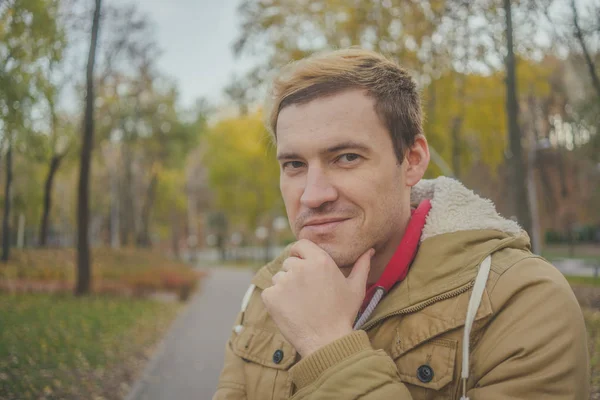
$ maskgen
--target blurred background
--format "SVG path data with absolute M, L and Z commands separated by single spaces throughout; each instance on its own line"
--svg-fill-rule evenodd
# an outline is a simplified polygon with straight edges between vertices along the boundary
M 125 398 L 174 320 L 203 292 L 226 281 L 209 279 L 223 269 L 253 271 L 293 240 L 278 189 L 278 166 L 262 120 L 267 84 L 279 67 L 317 51 L 357 45 L 384 53 L 410 71 L 422 92 L 426 135 L 432 150 L 432 163 L 426 177 L 455 176 L 480 195 L 493 199 L 500 213 L 518 221 L 531 234 L 533 251 L 550 260 L 567 275 L 584 309 L 589 330 L 594 390 L 598 391 L 600 376 L 596 342 L 600 339 L 600 278 L 600 0 L 223 0 L 216 2 L 205 0 L 0 0 L 0 207 L 2 211 L 0 281 L 0 399 Z M 215 335 L 224 343 L 228 333 Z

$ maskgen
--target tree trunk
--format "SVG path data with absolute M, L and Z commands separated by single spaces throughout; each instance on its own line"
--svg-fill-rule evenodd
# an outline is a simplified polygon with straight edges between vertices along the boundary
M 452 168 L 454 176 L 458 179 L 460 179 L 461 175 L 461 131 L 463 119 L 462 116 L 457 116 L 452 119 L 451 137 L 452 139 Z
M 51 160 L 49 169 L 45 184 L 43 211 L 40 227 L 39 242 L 40 247 L 45 247 L 47 243 L 48 225 L 49 217 L 51 209 L 53 180 L 63 158 L 65 154 L 60 154 L 58 155 L 54 155 Z
M 5 194 L 5 203 L 2 228 L 3 230 L 2 253 L 2 261 L 7 262 L 9 258 L 10 248 L 10 217 L 12 198 L 11 194 L 12 190 L 12 144 L 10 138 L 6 158 L 6 171 Z
M 541 254 L 541 240 L 540 217 L 538 202 L 535 168 L 537 164 L 537 144 L 539 136 L 537 130 L 537 118 L 536 111 L 537 105 L 534 96 L 530 95 L 528 100 L 529 118 L 530 120 L 527 132 L 528 136 L 527 181 L 528 198 L 529 202 L 532 220 L 532 235 L 531 246 L 533 254 Z
M 150 217 L 153 205 L 155 199 L 156 189 L 158 181 L 158 177 L 156 172 L 153 172 L 151 180 L 146 193 L 146 199 L 143 206 L 142 210 L 141 221 L 141 228 L 137 240 L 137 245 L 140 247 L 150 247 L 151 243 L 149 231 Z
M 96 0 L 92 26 L 91 39 L 86 71 L 86 98 L 80 166 L 80 172 L 78 192 L 78 213 L 77 217 L 78 221 L 77 264 L 77 281 L 75 291 L 77 296 L 88 294 L 91 287 L 91 276 L 89 242 L 88 232 L 89 230 L 89 182 L 92 152 L 93 151 L 94 121 L 94 68 L 100 21 L 100 13 L 102 0 Z
M 599 101 L 600 101 L 600 79 L 598 76 L 594 62 L 587 47 L 583 33 L 579 24 L 579 20 L 575 0 L 571 0 L 571 6 L 573 14 L 573 19 L 575 31 L 575 35 L 582 49 L 588 70 L 590 74 L 591 79 Z
M 506 17 L 506 36 L 507 42 L 506 71 L 506 88 L 507 92 L 506 105 L 509 134 L 510 152 L 511 156 L 509 160 L 512 174 L 510 174 L 511 180 L 508 185 L 513 188 L 513 203 L 514 211 L 521 226 L 530 234 L 532 234 L 531 225 L 531 216 L 529 206 L 528 195 L 526 185 L 526 167 L 523 159 L 522 152 L 521 135 L 518 120 L 518 109 L 519 107 L 517 93 L 516 64 L 513 45 L 512 13 L 510 0 L 504 0 L 504 5 Z
M 179 224 L 177 216 L 175 212 L 171 210 L 171 240 L 172 252 L 174 257 L 179 260 L 180 259 L 179 242 L 180 238 L 179 231 Z
M 452 167 L 454 176 L 458 179 L 460 179 L 461 173 L 462 133 L 462 127 L 464 119 L 466 97 L 465 93 L 466 89 L 466 78 L 464 74 L 460 73 L 458 77 L 458 88 L 457 99 L 459 106 L 458 114 L 452 120 L 451 134 L 452 142 Z
M 134 191 L 132 165 L 133 163 L 131 151 L 127 143 L 122 146 L 123 154 L 123 160 L 124 176 L 121 193 L 123 201 L 122 213 L 121 236 L 121 242 L 123 246 L 128 246 L 130 238 L 135 242 L 135 234 L 136 230 L 135 223 L 133 192 Z
M 198 212 L 197 207 L 197 200 L 196 193 L 192 190 L 188 191 L 187 201 L 188 235 L 187 242 L 190 255 L 190 262 L 195 263 L 197 256 L 198 238 L 197 215 Z
M 120 248 L 120 214 L 119 185 L 116 168 L 111 168 L 110 173 L 110 218 L 109 216 L 110 224 L 110 245 L 112 249 L 116 249 Z

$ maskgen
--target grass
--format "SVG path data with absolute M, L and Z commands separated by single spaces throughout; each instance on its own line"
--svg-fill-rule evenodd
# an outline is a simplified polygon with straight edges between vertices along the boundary
M 163 335 L 181 307 L 179 303 L 162 303 L 148 300 L 102 297 L 76 298 L 68 295 L 27 294 L 0 294 L 0 398 L 8 400 L 47 399 L 110 399 L 123 398 L 129 389 L 127 383 L 132 381 L 154 345 Z
M 591 390 L 591 394 L 590 399 L 600 399 L 600 280 L 592 277 L 578 277 L 566 276 L 582 308 L 584 318 L 588 334 L 588 346 L 590 362 Z
M 585 276 L 566 276 L 567 280 L 571 285 L 572 286 L 585 286 L 600 287 L 600 278 L 589 277 Z
M 590 357 L 591 389 L 591 394 L 590 399 L 600 399 L 600 311 L 592 309 L 583 309 L 588 335 L 588 345 Z

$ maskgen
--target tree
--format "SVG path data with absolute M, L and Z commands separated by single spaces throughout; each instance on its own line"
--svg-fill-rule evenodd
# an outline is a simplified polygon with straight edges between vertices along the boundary
M 509 162 L 517 168 L 524 165 L 519 134 L 517 82 L 512 80 L 516 75 L 516 57 L 520 55 L 535 61 L 544 46 L 538 40 L 539 21 L 552 0 L 521 0 L 517 1 L 497 0 L 458 1 L 436 0 L 397 2 L 373 2 L 358 0 L 352 3 L 324 0 L 307 3 L 275 0 L 269 2 L 246 0 L 240 5 L 241 34 L 234 46 L 234 54 L 259 54 L 267 61 L 249 73 L 248 88 L 256 87 L 267 75 L 270 69 L 279 67 L 292 60 L 296 60 L 316 51 L 358 45 L 386 54 L 411 72 L 429 100 L 425 108 L 429 118 L 426 123 L 429 127 L 437 125 L 438 115 L 448 107 L 454 110 L 451 118 L 441 130 L 426 130 L 433 148 L 450 160 L 453 167 L 453 175 L 463 176 L 471 154 L 461 150 L 470 143 L 465 124 L 466 115 L 469 111 L 467 85 L 471 75 L 498 77 L 498 73 L 506 73 L 507 92 L 506 115 L 511 158 Z M 530 219 L 522 176 L 524 171 L 512 175 L 509 187 L 515 187 L 514 208 L 522 225 L 529 230 Z M 439 97 L 442 92 L 437 86 L 441 79 L 452 79 L 447 89 L 451 92 L 451 101 L 442 103 Z M 229 91 L 230 97 L 237 99 L 251 98 L 257 91 L 251 89 L 249 95 L 240 95 L 239 84 L 234 82 Z M 436 167 L 440 170 L 446 170 L 446 163 L 440 161 Z M 438 147 L 438 143 L 447 143 L 450 150 Z M 501 155 L 505 148 L 497 147 L 496 152 Z M 489 138 L 482 135 L 479 139 L 482 143 Z M 482 103 L 474 103 L 473 107 L 480 108 Z M 518 45 L 512 44 L 516 37 Z M 507 30 L 507 22 L 512 24 Z
M 3 248 L 2 261 L 7 262 L 9 257 L 10 245 L 10 229 L 9 224 L 11 204 L 11 199 L 12 195 L 11 191 L 12 179 L 12 156 L 13 152 L 12 139 L 9 135 L 8 149 L 6 156 L 6 171 L 5 194 L 5 200 L 2 229 L 3 231 L 3 240 L 2 244 Z
M 78 227 L 77 256 L 77 280 L 75 294 L 81 296 L 89 293 L 91 286 L 91 275 L 88 232 L 89 228 L 89 187 L 90 167 L 93 148 L 94 134 L 94 70 L 100 25 L 100 17 L 102 0 L 95 0 L 95 4 L 86 72 L 86 87 L 85 110 L 83 125 L 78 194 L 78 210 L 77 217 Z
M 587 29 L 583 28 L 575 0 L 571 0 L 570 4 L 573 17 L 573 27 L 574 35 L 582 51 L 587 68 L 599 103 L 600 103 L 600 81 L 594 60 L 586 42 L 588 34 L 591 36 L 600 33 L 600 7 L 592 11 L 591 15 L 598 20 L 594 22 L 598 25 Z
M 40 225 L 39 236 L 39 245 L 42 247 L 46 246 L 48 235 L 49 224 L 52 207 L 52 202 L 53 186 L 56 174 L 61 164 L 68 152 L 73 142 L 73 129 L 66 116 L 60 116 L 57 107 L 58 97 L 62 88 L 65 83 L 61 83 L 54 85 L 49 83 L 43 92 L 48 108 L 49 132 L 48 138 L 46 142 L 48 162 L 48 171 L 45 179 L 44 188 L 44 193 L 43 208 Z
M 33 130 L 29 123 L 31 108 L 39 98 L 40 90 L 45 84 L 48 78 L 46 74 L 45 65 L 59 59 L 64 45 L 64 35 L 57 22 L 57 17 L 60 4 L 58 0 L 12 0 L 0 6 L 0 85 L 3 89 L 0 93 L 0 129 L 7 145 L 4 219 L 3 224 L 3 249 L 2 260 L 7 261 L 9 257 L 10 245 L 10 223 L 12 192 L 12 164 L 15 153 L 15 146 L 21 143 Z
M 178 95 L 174 85 L 162 76 L 143 68 L 134 76 L 115 75 L 100 88 L 101 104 L 98 111 L 100 117 L 99 132 L 106 142 L 105 151 L 109 165 L 107 165 L 111 184 L 111 206 L 112 222 L 117 218 L 115 209 L 119 209 L 124 221 L 119 221 L 119 242 L 126 245 L 132 241 L 139 247 L 148 247 L 152 245 L 150 232 L 154 207 L 163 170 L 183 170 L 187 154 L 195 147 L 204 126 L 204 115 L 193 115 L 190 120 L 185 120 L 176 106 Z M 111 231 L 117 232 L 111 222 Z M 176 176 L 170 173 L 163 176 Z
M 252 230 L 258 226 L 258 222 L 272 212 L 282 208 L 278 184 L 279 170 L 275 157 L 274 149 L 269 140 L 267 131 L 263 125 L 260 114 L 250 114 L 243 117 L 222 120 L 207 132 L 206 139 L 203 143 L 205 147 L 203 160 L 208 170 L 208 178 L 210 187 L 214 190 L 216 211 L 225 212 L 231 225 L 242 225 Z
M 510 147 L 510 156 L 509 161 L 512 169 L 511 178 L 511 185 L 513 189 L 512 197 L 513 195 L 514 208 L 518 220 L 526 231 L 532 234 L 532 224 L 530 208 L 526 183 L 526 168 L 523 156 L 522 145 L 522 138 L 519 123 L 519 107 L 517 91 L 516 65 L 513 41 L 513 33 L 511 0 L 504 0 L 504 8 L 506 19 L 506 34 L 507 52 L 505 60 L 506 66 L 506 114 L 508 122 L 508 132 Z

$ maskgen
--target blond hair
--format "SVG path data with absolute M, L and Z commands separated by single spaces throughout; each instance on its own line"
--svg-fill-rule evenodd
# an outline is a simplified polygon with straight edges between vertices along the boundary
M 349 89 L 364 89 L 375 101 L 375 111 L 388 130 L 399 162 L 403 161 L 406 150 L 413 145 L 416 136 L 423 134 L 421 104 L 416 84 L 407 71 L 378 53 L 358 48 L 352 48 L 323 53 L 319 53 L 286 66 L 274 80 L 271 89 L 270 97 L 267 101 L 267 126 L 275 142 L 277 138 L 277 120 L 282 109 L 293 104 L 305 104 L 315 99 L 336 94 Z

